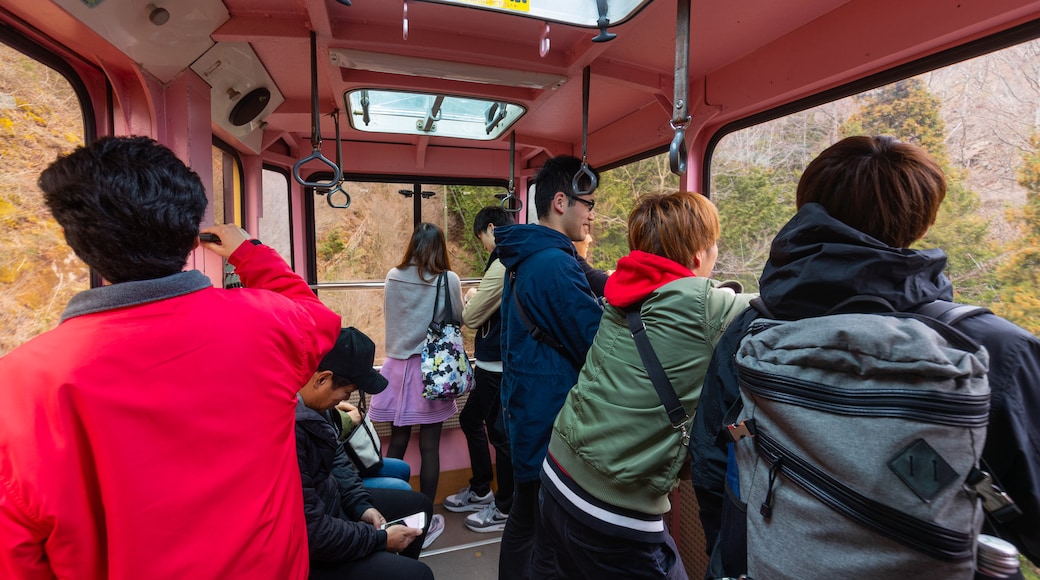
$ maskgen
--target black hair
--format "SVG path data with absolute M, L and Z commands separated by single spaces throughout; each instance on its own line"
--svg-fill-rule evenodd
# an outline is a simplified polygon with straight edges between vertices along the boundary
M 65 238 L 76 254 L 105 279 L 113 283 L 164 277 L 181 271 L 193 247 L 207 203 L 206 191 L 198 175 L 184 164 L 170 149 L 147 137 L 105 137 L 57 159 L 41 173 L 38 184 L 44 195 L 45 203 L 64 230 Z
M 510 213 L 500 206 L 484 206 L 474 217 L 473 228 L 474 235 L 478 236 L 487 229 L 489 224 L 493 224 L 496 228 L 502 226 L 514 224 L 514 221 Z
M 573 186 L 573 179 L 581 169 L 581 160 L 572 156 L 562 155 L 549 159 L 541 168 L 533 181 L 535 185 L 535 198 L 536 214 L 539 219 L 548 215 L 552 200 L 557 192 L 563 192 L 570 198 L 567 206 L 574 206 L 575 200 L 571 198 L 577 194 Z M 580 188 L 588 188 L 591 180 L 583 173 L 578 184 Z M 599 176 L 597 171 L 589 167 L 598 180 Z

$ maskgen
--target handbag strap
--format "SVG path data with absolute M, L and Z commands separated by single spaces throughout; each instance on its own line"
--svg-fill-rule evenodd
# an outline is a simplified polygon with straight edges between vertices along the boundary
M 441 322 L 454 321 L 454 314 L 450 299 L 449 292 L 447 286 L 447 270 L 440 273 L 437 280 L 435 299 L 433 303 L 433 312 L 431 316 L 431 323 L 436 322 L 436 312 L 440 299 L 441 287 L 444 286 L 444 315 Z
M 681 430 L 683 445 L 688 445 L 689 437 L 686 426 L 690 418 L 683 407 L 654 350 L 646 333 L 646 327 L 641 317 L 640 309 L 642 302 L 626 309 L 626 316 L 629 328 L 644 366 L 668 416 L 673 428 Z

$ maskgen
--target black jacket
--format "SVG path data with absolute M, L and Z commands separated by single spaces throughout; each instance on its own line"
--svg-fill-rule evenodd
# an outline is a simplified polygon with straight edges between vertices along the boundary
M 952 300 L 952 285 L 943 273 L 947 259 L 941 250 L 894 249 L 830 217 L 821 205 L 811 203 L 803 206 L 774 239 L 760 282 L 761 297 L 776 318 L 790 320 L 824 314 L 848 297 L 865 294 L 887 299 L 898 311 L 911 311 L 933 300 Z M 954 326 L 986 347 L 990 356 L 989 381 L 991 389 L 990 417 L 983 459 L 1024 513 L 1019 519 L 1000 526 L 996 534 L 1014 543 L 1034 564 L 1040 561 L 1040 420 L 1040 341 L 1020 327 L 989 313 L 966 318 Z M 710 548 L 719 529 L 726 468 L 726 453 L 714 444 L 727 411 L 739 397 L 734 357 L 742 335 L 756 315 L 750 308 L 733 321 L 720 341 L 708 371 L 691 436 L 693 482 L 701 505 L 701 517 Z
M 364 487 L 361 479 L 347 457 L 338 438 L 339 418 L 320 414 L 304 405 L 302 399 L 298 399 L 295 418 L 296 444 L 303 489 L 309 552 L 312 561 L 325 562 L 344 562 L 358 559 L 386 549 L 387 534 L 367 523 L 357 521 L 366 510 L 373 507 L 371 495 Z

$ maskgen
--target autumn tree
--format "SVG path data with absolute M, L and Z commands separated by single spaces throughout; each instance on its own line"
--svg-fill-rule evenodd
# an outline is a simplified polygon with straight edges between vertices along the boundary
M 1040 134 L 1034 133 L 1030 140 L 1030 148 L 1022 157 L 1022 164 L 1018 171 L 1018 183 L 1027 189 L 1026 203 L 1021 209 L 1009 210 L 1009 218 L 1018 228 L 1021 236 L 1010 244 L 1007 260 L 997 269 L 997 277 L 1001 284 L 999 294 L 1001 299 L 993 307 L 996 312 L 1035 334 L 1040 336 Z

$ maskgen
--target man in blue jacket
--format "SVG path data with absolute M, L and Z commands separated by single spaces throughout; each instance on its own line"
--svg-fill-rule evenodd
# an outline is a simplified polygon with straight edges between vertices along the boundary
M 507 270 L 501 306 L 503 375 L 501 387 L 502 408 L 512 452 L 516 494 L 502 537 L 499 578 L 527 578 L 537 523 L 539 478 L 553 423 L 577 377 L 599 325 L 602 311 L 578 262 L 573 242 L 583 240 L 593 217 L 592 170 L 573 157 L 563 156 L 548 160 L 535 178 L 535 205 L 539 223 L 497 227 L 495 237 L 500 260 Z M 572 183 L 580 172 L 578 191 Z

